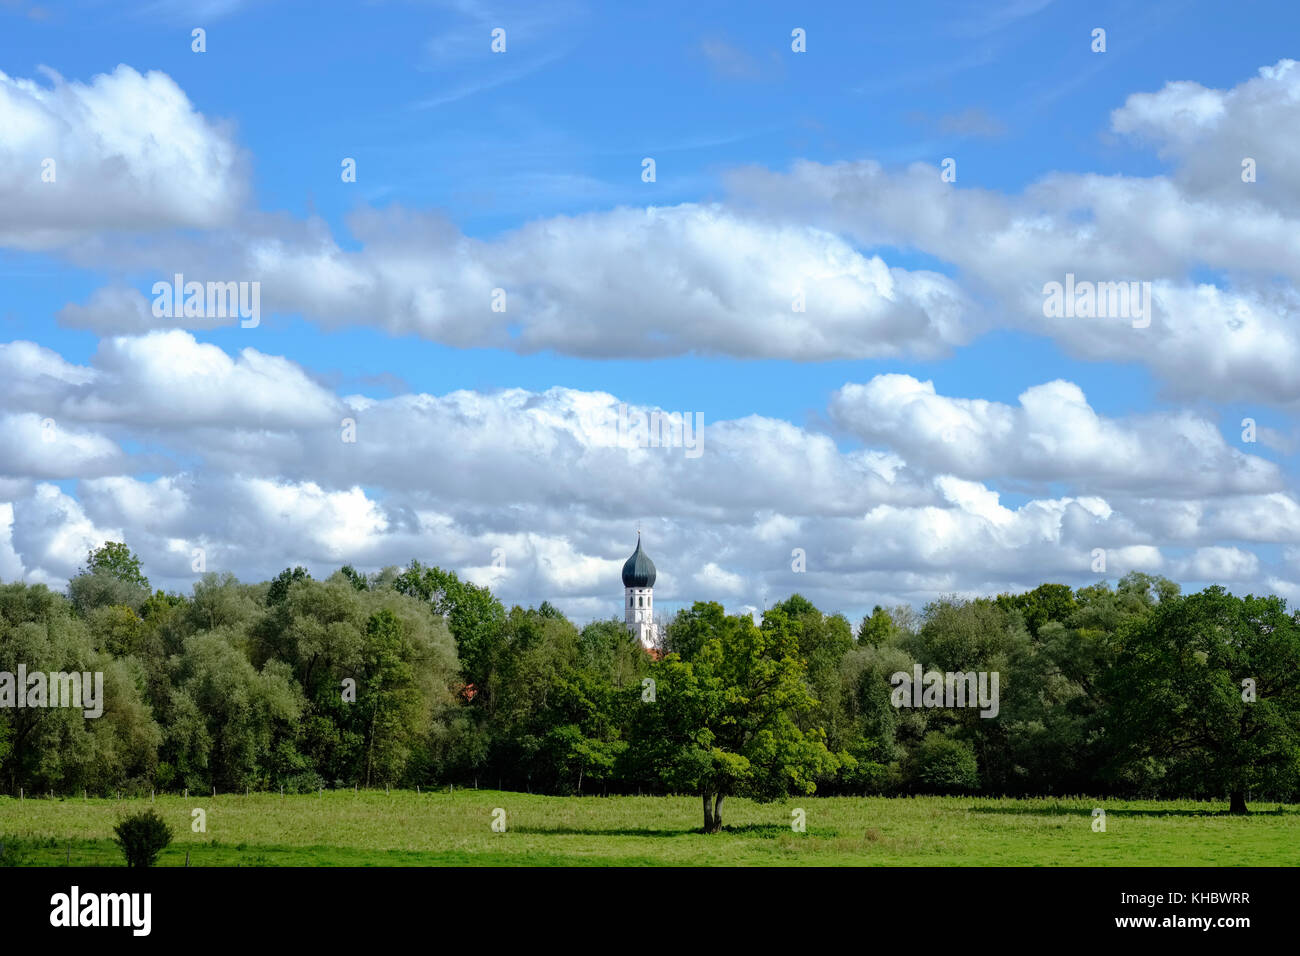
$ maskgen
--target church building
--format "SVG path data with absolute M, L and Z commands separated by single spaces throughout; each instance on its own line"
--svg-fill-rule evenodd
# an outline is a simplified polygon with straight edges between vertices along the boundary
M 642 549 L 639 531 L 636 549 L 623 566 L 622 579 L 625 590 L 625 622 L 630 633 L 639 640 L 642 646 L 648 650 L 658 645 L 658 629 L 653 617 L 653 588 L 656 578 L 655 565 Z

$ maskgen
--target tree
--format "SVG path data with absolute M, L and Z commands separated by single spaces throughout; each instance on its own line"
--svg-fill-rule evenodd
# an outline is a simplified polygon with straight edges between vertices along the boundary
M 399 777 L 409 756 L 407 730 L 417 723 L 415 716 L 419 711 L 420 697 L 410 662 L 411 651 L 405 639 L 401 623 L 392 610 L 382 609 L 370 615 L 366 623 L 363 659 L 357 709 L 366 722 L 364 737 L 366 750 L 364 780 L 368 787 L 375 779 L 387 782 Z
M 392 580 L 391 587 L 399 592 L 431 602 L 436 613 L 445 617 L 456 641 L 459 659 L 467 682 L 478 685 L 484 681 L 491 669 L 505 623 L 505 608 L 488 588 L 461 581 L 456 574 L 436 567 L 425 567 L 416 559 L 407 568 Z
M 150 591 L 150 583 L 142 572 L 140 561 L 123 542 L 106 542 L 101 547 L 88 553 L 87 563 L 82 573 L 90 574 L 105 573 L 125 583 Z
M 105 568 L 80 574 L 70 579 L 68 586 L 68 597 L 79 614 L 85 615 L 96 609 L 113 606 L 124 607 L 136 612 L 142 608 L 150 596 L 147 583 L 143 585 L 116 575 Z
M 870 615 L 864 617 L 859 628 L 857 640 L 860 645 L 877 646 L 887 641 L 893 630 L 893 623 L 888 612 L 877 604 Z
M 1043 584 L 1032 591 L 1017 595 L 1002 594 L 996 600 L 997 605 L 1005 610 L 1016 610 L 1020 612 L 1031 635 L 1037 637 L 1042 626 L 1049 622 L 1064 623 L 1079 609 L 1072 591 L 1068 586 L 1060 584 Z
M 679 610 L 669 622 L 664 631 L 664 648 L 669 653 L 675 653 L 684 661 L 692 661 L 711 635 L 717 633 L 724 623 L 726 616 L 724 607 L 716 602 L 696 602 L 691 608 Z
M 160 814 L 152 810 L 125 817 L 114 827 L 115 841 L 123 853 L 128 867 L 148 867 L 153 865 L 161 852 L 172 841 L 173 833 Z
M 357 591 L 366 591 L 370 589 L 370 585 L 366 576 L 357 571 L 350 565 L 344 565 L 339 571 Z
M 299 581 L 308 581 L 312 580 L 309 572 L 301 566 L 296 566 L 292 569 L 286 568 L 272 581 L 268 590 L 266 601 L 268 605 L 278 604 L 284 601 L 292 584 Z
M 0 707 L 0 770 L 13 793 L 19 786 L 42 790 L 56 788 L 63 792 L 94 788 L 99 791 L 133 777 L 148 777 L 156 763 L 160 732 L 141 696 L 139 664 L 131 658 L 116 659 L 95 647 L 85 621 L 74 615 L 65 600 L 42 585 L 0 584 L 0 672 L 13 675 L 22 663 L 31 672 L 101 674 L 103 678 L 82 686 L 83 694 L 92 689 L 101 710 L 99 716 L 85 717 L 85 707 L 14 707 L 13 684 L 9 683 L 7 705 Z
M 1109 725 L 1116 751 L 1112 771 L 1121 774 L 1140 761 L 1155 761 L 1155 773 L 1174 783 L 1183 792 L 1230 797 L 1230 813 L 1245 814 L 1249 791 L 1263 784 L 1273 792 L 1294 790 L 1300 770 L 1300 686 L 1294 676 L 1300 672 L 1300 628 L 1280 597 L 1236 598 L 1217 585 L 1184 599 L 1165 594 L 1151 614 L 1131 620 L 1120 636 L 1122 650 L 1105 678 Z
M 722 830 L 724 797 L 735 794 L 766 801 L 790 793 L 814 793 L 818 776 L 834 771 L 836 759 L 825 746 L 825 732 L 819 728 L 801 730 L 798 721 L 817 706 L 805 680 L 805 664 L 798 656 L 797 638 L 781 613 L 772 626 L 757 627 L 746 614 L 714 621 L 690 662 L 673 652 L 649 668 L 656 690 L 653 701 L 644 701 L 634 708 L 631 761 L 641 773 L 651 775 L 670 790 L 695 792 L 702 797 L 705 833 Z M 698 619 L 708 608 L 698 604 L 692 610 Z
M 936 732 L 927 735 L 915 754 L 912 772 L 914 786 L 923 792 L 942 794 L 963 793 L 976 790 L 980 784 L 977 760 L 969 745 Z
M 225 628 L 187 638 L 177 676 L 177 699 L 172 703 L 178 713 L 191 716 L 169 731 L 177 734 L 182 726 L 187 734 L 186 747 L 176 762 L 192 768 L 205 767 L 210 775 L 206 783 L 231 791 L 268 785 L 272 771 L 272 756 L 294 737 L 303 708 L 302 694 L 288 664 L 272 659 L 259 672 L 233 642 Z

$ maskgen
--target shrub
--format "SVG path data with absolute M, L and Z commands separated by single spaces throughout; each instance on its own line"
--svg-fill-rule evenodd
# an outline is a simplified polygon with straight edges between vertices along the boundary
M 290 794 L 315 794 L 325 786 L 325 780 L 321 775 L 313 771 L 307 771 L 286 777 L 283 781 L 284 792 Z
M 172 840 L 174 834 L 157 811 L 151 810 L 124 818 L 115 828 L 115 841 L 122 850 L 128 867 L 147 867 L 154 864 L 159 854 Z
M 978 789 L 980 783 L 976 758 L 970 747 L 963 742 L 949 738 L 937 733 L 931 733 L 926 736 L 915 756 L 914 785 L 924 793 L 953 794 L 970 792 Z
M 32 857 L 30 846 L 28 842 L 11 835 L 1 835 L 0 840 L 0 867 L 15 867 L 32 865 L 31 861 Z

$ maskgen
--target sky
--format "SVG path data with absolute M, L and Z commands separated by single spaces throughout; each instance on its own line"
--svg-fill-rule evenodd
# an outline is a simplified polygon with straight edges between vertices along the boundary
M 759 609 L 796 591 L 855 619 L 881 605 L 1111 580 L 1135 569 L 1201 587 L 1300 598 L 1300 498 L 1297 493 L 1300 236 L 1300 67 L 1293 60 L 1300 10 L 1291 2 L 996 0 L 918 4 L 319 3 L 159 0 L 51 3 L 0 0 L 0 578 L 63 586 L 103 540 L 126 540 L 156 586 L 186 592 L 206 572 L 259 581 L 299 563 L 321 577 L 347 563 L 368 571 L 418 558 L 488 585 L 509 604 L 551 602 L 581 622 L 621 613 L 620 567 L 640 533 L 659 570 L 658 612 L 715 599 L 734 611 Z M 159 313 L 156 283 L 256 283 L 257 317 Z M 1048 308 L 1048 287 L 1074 281 L 1149 289 L 1147 316 Z M 636 422 L 657 410 L 700 429 L 652 441 Z

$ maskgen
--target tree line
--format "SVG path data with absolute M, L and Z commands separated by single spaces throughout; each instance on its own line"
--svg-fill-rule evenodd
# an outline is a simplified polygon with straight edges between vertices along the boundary
M 74 708 L 0 708 L 0 780 L 9 791 L 110 794 L 158 790 L 314 792 L 321 787 L 481 786 L 557 794 L 692 793 L 702 797 L 705 829 L 720 830 L 727 795 L 774 799 L 787 794 L 885 794 L 1092 795 L 1227 799 L 1237 813 L 1251 800 L 1300 801 L 1300 618 L 1279 597 L 1237 597 L 1216 586 L 1188 596 L 1167 579 L 1139 573 L 1077 589 L 1056 583 L 994 598 L 940 598 L 921 608 L 875 609 L 856 626 L 795 594 L 760 615 L 728 615 L 718 602 L 698 602 L 666 623 L 662 656 L 646 654 L 617 619 L 576 626 L 550 604 L 507 608 L 488 590 L 421 562 L 364 575 L 348 565 L 321 581 L 297 567 L 256 585 L 209 573 L 186 595 L 152 590 L 135 556 L 120 542 L 96 550 L 63 594 L 24 582 L 0 585 L 0 671 L 103 672 L 105 711 L 94 720 Z M 896 707 L 895 674 L 997 672 L 1000 701 L 993 720 L 972 707 Z

